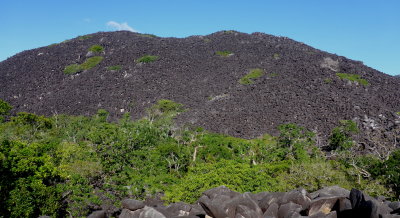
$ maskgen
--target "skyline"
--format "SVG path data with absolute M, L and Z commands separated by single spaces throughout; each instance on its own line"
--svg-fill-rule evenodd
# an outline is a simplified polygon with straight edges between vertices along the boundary
M 126 30 L 137 32 L 154 34 L 163 37 L 186 37 L 192 35 L 204 35 L 223 30 L 234 30 L 245 33 L 262 32 L 277 36 L 284 36 L 311 46 L 315 48 L 362 62 L 366 65 L 390 75 L 400 74 L 400 44 L 398 40 L 400 36 L 400 2 L 395 0 L 388 0 L 383 4 L 376 1 L 364 0 L 325 2 L 316 0 L 292 1 L 287 0 L 278 2 L 257 0 L 244 3 L 237 1 L 229 1 L 223 0 L 215 2 L 209 0 L 200 2 L 179 0 L 170 1 L 154 0 L 151 4 L 141 1 L 116 1 L 112 2 L 88 0 L 83 2 L 75 0 L 54 2 L 49 0 L 30 1 L 26 0 L 14 1 L 7 0 L 0 3 L 0 18 L 3 29 L 0 39 L 0 62 L 22 51 L 49 45 L 79 36 L 103 31 Z

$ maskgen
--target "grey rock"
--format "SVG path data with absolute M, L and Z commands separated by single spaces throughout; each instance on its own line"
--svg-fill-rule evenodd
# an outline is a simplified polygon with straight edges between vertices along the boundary
M 142 201 L 140 201 L 132 199 L 125 199 L 120 203 L 122 203 L 122 207 L 130 210 L 133 211 L 143 208 L 144 208 L 145 205 L 144 204 Z
M 321 198 L 314 199 L 310 204 L 308 215 L 311 216 L 322 212 L 324 214 L 329 214 L 332 210 L 335 205 L 340 202 L 340 200 L 344 199 L 344 197 L 319 197 Z
M 106 212 L 103 210 L 98 210 L 100 211 L 95 211 L 90 214 L 87 218 L 106 218 L 107 216 L 106 217 Z
M 133 211 L 131 211 L 127 209 L 123 209 L 120 215 L 119 214 L 119 218 L 139 218 L 140 215 L 143 210 L 144 209 L 140 209 Z
M 242 194 L 231 190 L 228 188 L 224 186 L 220 186 L 220 187 L 215 188 L 207 190 L 208 191 L 203 192 L 203 195 L 207 196 L 210 199 L 215 199 L 213 198 L 224 196 L 228 198 L 228 199 L 233 198 L 239 195 L 241 195 Z
M 313 218 L 336 218 L 338 217 L 336 211 L 333 211 L 327 214 L 323 213 L 324 212 L 319 212 L 311 216 L 308 217 Z
M 296 217 L 302 209 L 302 206 L 298 204 L 291 202 L 284 204 L 279 207 L 278 214 L 278 218 L 283 218 Z
M 319 197 L 337 196 L 344 197 L 349 197 L 350 193 L 351 192 L 347 190 L 338 186 L 330 186 L 316 191 L 310 194 L 311 198 L 313 199 Z
M 143 209 L 143 210 L 140 214 L 139 218 L 166 218 L 166 216 L 160 212 L 155 209 L 154 208 L 145 206 Z
M 273 203 L 269 205 L 268 209 L 264 212 L 263 216 L 266 217 L 277 217 L 278 215 L 279 205 L 277 203 Z
M 400 207 L 400 202 L 391 202 L 391 204 L 390 202 L 388 206 L 393 210 L 399 209 Z

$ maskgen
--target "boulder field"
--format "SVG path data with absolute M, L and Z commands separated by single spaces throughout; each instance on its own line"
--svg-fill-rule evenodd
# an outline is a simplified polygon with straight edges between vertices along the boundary
M 142 201 L 131 199 L 126 199 L 121 202 L 122 206 L 119 218 L 190 218 L 203 217 L 226 218 L 299 218 L 303 217 L 320 218 L 400 218 L 400 202 L 392 202 L 382 197 L 373 198 L 356 189 L 350 191 L 337 186 L 326 187 L 317 191 L 310 193 L 303 189 L 298 189 L 287 192 L 272 192 L 274 193 L 263 192 L 254 194 L 250 193 L 240 193 L 230 190 L 225 185 L 205 191 L 195 204 L 175 203 L 165 206 L 161 200 L 150 200 Z M 87 217 L 91 218 L 103 218 L 107 217 L 106 211 L 101 210 L 94 212 Z

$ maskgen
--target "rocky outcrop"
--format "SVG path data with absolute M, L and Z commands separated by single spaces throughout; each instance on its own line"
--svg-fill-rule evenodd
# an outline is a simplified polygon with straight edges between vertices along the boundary
M 383 197 L 373 198 L 364 194 L 355 188 L 350 191 L 337 186 L 327 187 L 312 193 L 308 193 L 305 189 L 298 189 L 287 192 L 277 192 L 273 193 L 263 192 L 255 194 L 234 192 L 226 187 L 222 186 L 204 192 L 196 204 L 174 203 L 165 207 L 162 203 L 147 205 L 145 202 L 129 199 L 122 201 L 123 209 L 118 218 L 169 218 L 176 217 L 189 218 L 204 217 L 227 218 L 296 218 L 304 217 L 321 218 L 400 218 L 400 202 L 392 202 L 387 200 Z M 93 213 L 103 214 L 103 212 L 95 212 Z
M 374 153 L 390 150 L 394 147 L 400 146 L 400 137 L 395 132 L 399 130 L 400 118 L 395 112 L 400 112 L 400 79 L 384 74 L 355 61 L 319 50 L 285 37 L 278 37 L 261 33 L 246 34 L 233 31 L 223 31 L 204 36 L 193 36 L 185 38 L 163 38 L 122 31 L 118 32 L 101 32 L 54 45 L 22 52 L 0 63 L 0 98 L 14 105 L 13 112 L 24 111 L 47 115 L 64 113 L 75 115 L 92 115 L 100 108 L 108 110 L 113 118 L 120 117 L 125 112 L 130 112 L 137 119 L 145 115 L 145 110 L 160 99 L 169 99 L 183 104 L 188 110 L 177 117 L 177 123 L 199 126 L 211 131 L 239 137 L 252 138 L 265 134 L 278 134 L 276 126 L 286 123 L 295 123 L 316 132 L 321 146 L 332 129 L 338 125 L 340 120 L 355 120 L 361 130 L 358 149 Z M 73 64 L 81 64 L 94 54 L 87 50 L 94 45 L 101 45 L 105 50 L 94 55 L 103 57 L 102 62 L 93 68 L 73 75 L 63 74 L 64 67 Z M 252 84 L 242 85 L 239 80 L 255 68 L 263 69 L 263 75 L 253 80 Z M 336 73 L 354 74 L 367 81 L 368 85 L 339 78 Z M 145 55 L 154 55 L 159 57 L 153 63 L 138 63 L 138 59 Z M 225 56 L 218 55 L 217 51 L 229 51 L 231 55 Z M 110 66 L 121 66 L 116 70 L 110 70 Z

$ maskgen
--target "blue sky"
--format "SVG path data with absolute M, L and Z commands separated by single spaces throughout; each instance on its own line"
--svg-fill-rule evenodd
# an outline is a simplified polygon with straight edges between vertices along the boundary
M 256 0 L 252 1 L 218 0 L 172 0 L 132 1 L 69 0 L 0 0 L 0 61 L 22 51 L 55 43 L 81 35 L 102 31 L 112 31 L 119 28 L 126 29 L 163 36 L 183 37 L 191 35 L 202 35 L 221 30 L 235 30 L 248 33 L 259 32 L 288 37 L 308 44 L 316 48 L 364 62 L 369 66 L 391 75 L 400 74 L 400 0 L 338 0 L 334 1 L 322 0 Z

